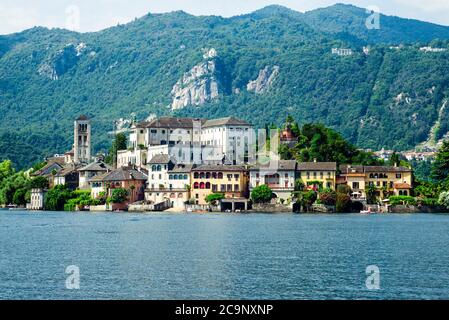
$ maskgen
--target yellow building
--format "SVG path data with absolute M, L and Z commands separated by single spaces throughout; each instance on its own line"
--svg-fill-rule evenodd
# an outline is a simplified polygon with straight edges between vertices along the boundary
M 227 199 L 243 199 L 247 197 L 248 184 L 249 182 L 248 172 L 244 166 L 228 165 L 203 165 L 192 169 L 191 176 L 191 194 L 196 204 L 203 205 L 207 204 L 205 199 L 209 194 L 218 193 L 223 193 Z
M 319 187 L 328 188 L 335 190 L 336 182 L 336 178 L 337 164 L 334 162 L 303 162 L 298 164 L 298 179 L 301 179 L 302 181 L 308 188 L 317 190 Z
M 412 169 L 406 167 L 394 166 L 372 166 L 350 165 L 342 165 L 340 168 L 340 172 L 339 183 L 346 184 L 352 189 L 353 194 L 353 198 L 366 199 L 366 189 L 370 186 L 376 187 L 376 196 L 382 199 L 387 198 L 392 195 L 409 195 L 413 187 L 412 182 Z

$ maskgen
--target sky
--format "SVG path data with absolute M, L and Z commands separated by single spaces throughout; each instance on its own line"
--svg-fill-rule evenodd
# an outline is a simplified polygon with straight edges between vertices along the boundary
M 158 0 L 0 0 L 0 34 L 7 34 L 21 31 L 36 26 L 44 26 L 50 28 L 56 27 L 69 29 L 82 32 L 97 31 L 114 25 L 126 23 L 149 12 L 158 13 L 182 10 L 195 15 L 218 15 L 227 17 L 251 12 L 271 4 L 283 5 L 295 10 L 303 12 L 332 5 L 336 3 L 348 3 L 364 8 L 374 6 L 379 8 L 382 13 L 397 16 L 422 20 L 449 26 L 449 0 L 362 0 L 356 1 L 306 0 Z

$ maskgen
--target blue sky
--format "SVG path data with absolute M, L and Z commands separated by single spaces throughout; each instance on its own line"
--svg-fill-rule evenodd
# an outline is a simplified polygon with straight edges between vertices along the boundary
M 0 0 L 0 34 L 6 34 L 20 31 L 35 26 L 58 27 L 65 28 L 70 22 L 74 11 L 79 13 L 78 23 L 69 25 L 81 32 L 100 30 L 119 23 L 126 23 L 149 12 L 157 13 L 181 10 L 197 15 L 212 15 L 231 16 L 250 12 L 271 4 L 280 4 L 302 12 L 339 3 L 350 3 L 361 7 L 376 6 L 385 14 L 424 20 L 449 26 L 449 0 L 363 0 L 357 1 L 303 0 L 178 0 L 46 0 Z

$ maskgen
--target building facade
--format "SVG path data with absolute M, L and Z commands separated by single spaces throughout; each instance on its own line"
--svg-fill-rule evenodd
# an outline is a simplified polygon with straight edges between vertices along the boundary
M 45 210 L 44 201 L 46 191 L 43 189 L 37 188 L 39 189 L 33 189 L 31 190 L 30 199 L 30 205 L 29 209 L 32 210 Z
M 249 197 L 248 190 L 249 178 L 247 169 L 243 166 L 231 165 L 202 165 L 192 169 L 191 178 L 191 191 L 192 199 L 195 204 L 203 205 L 207 204 L 206 197 L 211 194 L 218 193 L 224 194 L 225 198 L 232 199 L 240 199 Z
M 74 160 L 75 164 L 82 163 L 86 164 L 90 162 L 91 158 L 91 125 L 90 121 L 87 116 L 82 115 L 77 119 L 75 120 L 74 125 L 74 146 L 73 144 Z
M 295 189 L 295 182 L 297 178 L 297 164 L 296 160 L 278 160 L 280 161 L 274 162 L 272 166 L 268 165 L 259 165 L 252 167 L 249 171 L 250 179 L 249 188 L 250 194 L 253 189 L 261 185 L 267 185 L 273 191 L 274 197 L 273 201 L 291 204 L 292 198 L 292 193 Z
M 403 195 L 407 196 L 410 195 L 413 188 L 413 178 L 412 169 L 410 168 L 399 166 L 372 166 L 350 165 L 340 165 L 340 171 L 341 183 L 348 185 L 352 190 L 354 199 L 361 199 L 363 200 L 367 198 L 366 190 L 370 188 L 375 189 L 376 196 L 382 199 L 387 198 L 392 195 L 398 196 Z
M 298 174 L 298 179 L 302 179 L 301 180 L 308 189 L 318 190 L 320 187 L 325 188 L 329 188 L 335 190 L 336 186 L 337 165 L 336 162 L 302 162 L 298 164 L 297 168 Z
M 113 170 L 113 168 L 105 163 L 100 161 L 101 162 L 93 162 L 88 165 L 78 169 L 79 177 L 79 188 L 82 189 L 90 189 L 89 180 L 96 176 Z

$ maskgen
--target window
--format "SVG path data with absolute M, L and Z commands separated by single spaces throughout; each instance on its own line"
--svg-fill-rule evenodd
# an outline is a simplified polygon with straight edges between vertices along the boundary
M 194 179 L 198 179 L 199 178 L 199 174 L 200 173 L 196 172 L 194 174 Z
M 352 189 L 360 189 L 360 187 L 359 182 L 353 182 L 352 185 Z
M 198 189 L 199 188 L 199 184 L 200 183 L 196 182 L 194 184 L 194 189 Z
M 206 183 L 202 182 L 200 184 L 200 189 L 205 189 L 205 184 Z
M 401 179 L 402 177 L 403 176 L 399 173 L 397 173 L 396 176 L 397 179 Z
M 206 185 L 207 186 L 204 188 L 209 189 L 211 188 L 211 186 L 210 182 L 207 182 Z
M 169 175 L 169 180 L 173 180 L 173 175 Z
M 239 184 L 235 184 L 234 186 L 234 190 L 235 192 L 239 192 Z
M 218 179 L 223 179 L 223 174 L 224 173 L 220 172 L 218 174 Z
M 226 190 L 226 185 L 222 184 L 220 186 L 220 190 L 221 192 L 225 192 Z
M 211 175 L 208 171 L 206 174 L 206 179 L 210 179 Z
M 236 181 L 238 181 L 240 176 L 238 175 L 240 174 L 234 174 L 234 177 Z
M 227 192 L 232 192 L 232 184 L 228 184 L 227 187 Z

